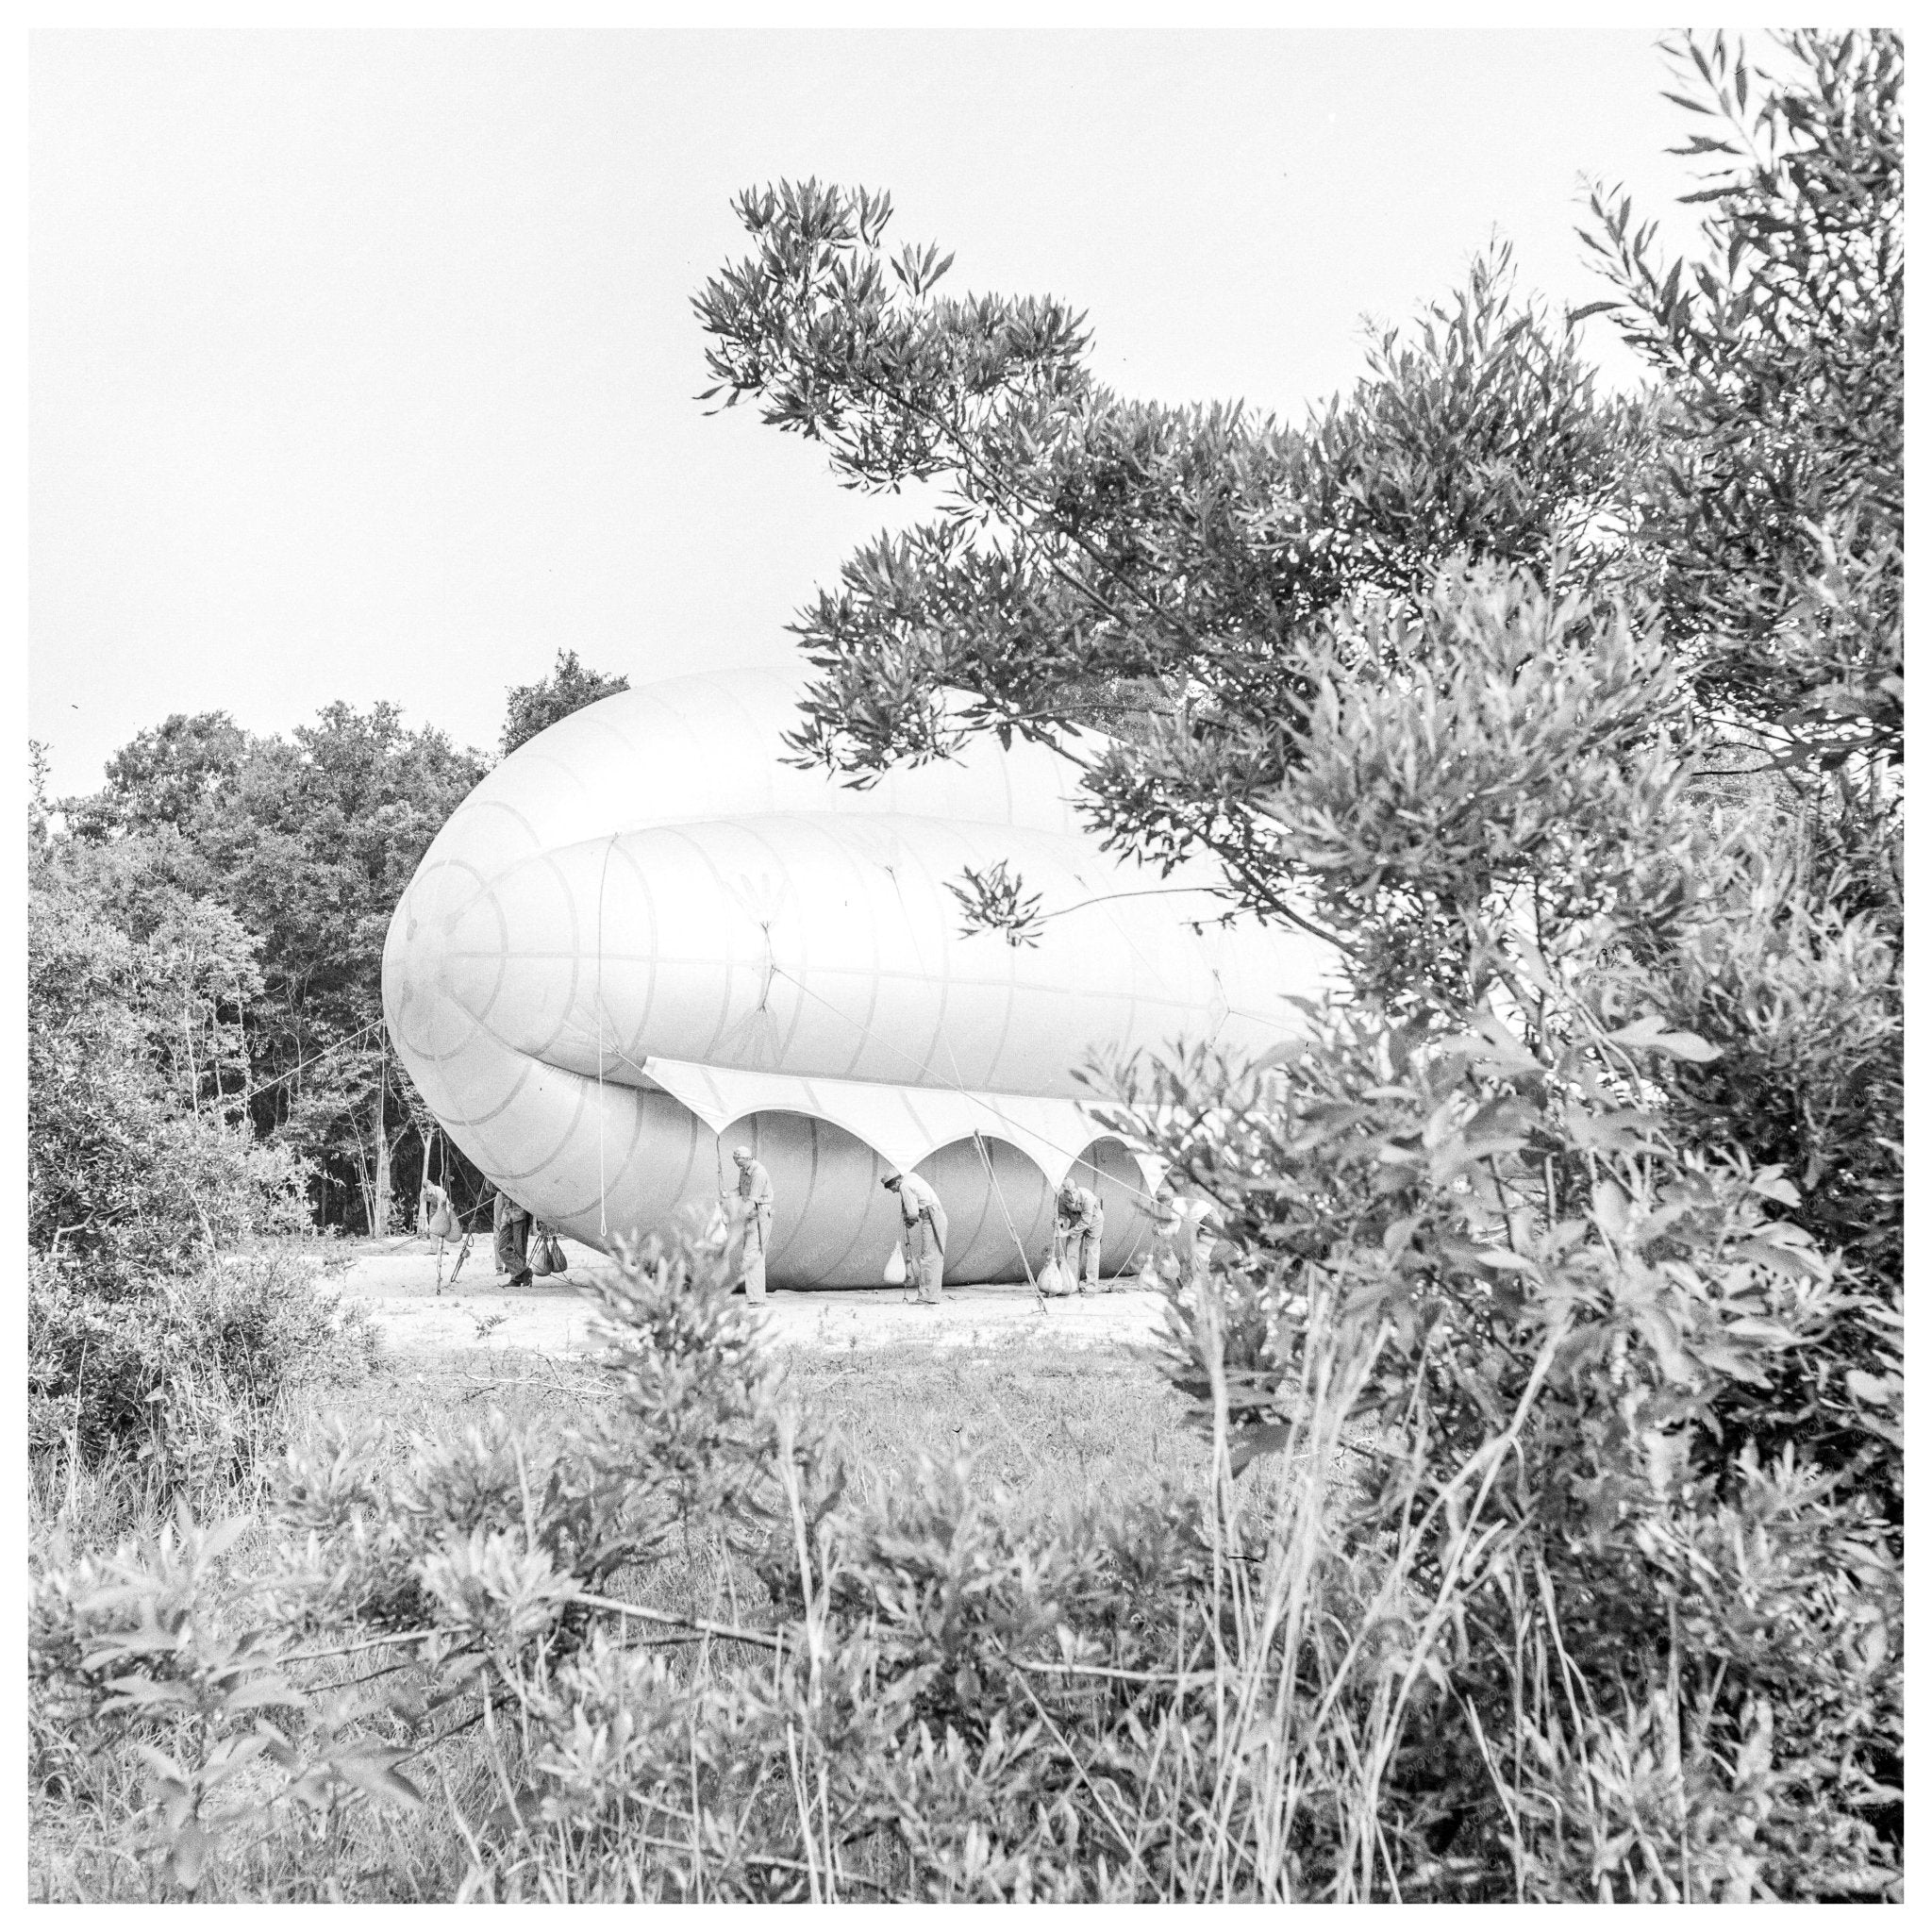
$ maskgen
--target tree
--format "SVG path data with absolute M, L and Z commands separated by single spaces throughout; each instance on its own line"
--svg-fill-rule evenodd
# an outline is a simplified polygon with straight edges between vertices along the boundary
M 156 1277 L 205 1255 L 291 1225 L 301 1169 L 287 1154 L 261 1147 L 248 1128 L 235 1076 L 246 1068 L 239 1050 L 241 1001 L 257 985 L 251 940 L 223 907 L 198 901 L 149 942 L 134 941 L 115 924 L 92 889 L 85 868 L 67 868 L 57 854 L 34 868 L 28 912 L 28 1238 L 31 1248 L 82 1269 L 95 1291 L 111 1296 L 141 1292 Z
M 291 1128 L 333 1169 L 358 1177 L 369 1232 L 387 1232 L 391 1211 L 391 1164 L 398 1140 L 411 1131 L 410 1117 L 394 1093 L 403 1074 L 391 1066 L 382 1024 L 380 961 L 389 920 L 428 842 L 482 774 L 480 762 L 431 727 L 407 732 L 394 707 L 379 703 L 365 713 L 337 703 L 283 741 L 263 742 L 242 774 L 233 797 L 209 816 L 196 840 L 261 931 L 271 999 L 261 1020 L 270 1081 L 257 1123 L 287 1134 Z
M 144 730 L 108 760 L 106 788 L 90 798 L 67 801 L 64 808 L 74 830 L 95 839 L 185 824 L 234 781 L 248 749 L 248 739 L 226 712 L 217 711 L 196 714 L 172 714 L 161 725 Z
M 1904 269 L 1903 42 L 1895 31 L 1799 32 L 1777 37 L 1783 59 L 1769 73 L 1725 34 L 1677 44 L 1675 101 L 1701 124 L 1678 152 L 1702 162 L 1705 260 L 1661 262 L 1655 222 L 1634 224 L 1630 199 L 1604 187 L 1591 196 L 1594 227 L 1583 235 L 1617 292 L 1601 304 L 1666 386 L 1660 459 L 1647 478 L 1641 508 L 1643 537 L 1664 556 L 1663 608 L 1674 634 L 1692 650 L 1698 686 L 1772 734 L 1804 763 L 1865 750 L 1894 763 L 1903 751 Z
M 1107 841 L 1161 863 L 1207 854 L 1241 904 L 1333 937 L 1351 988 L 1281 1066 L 1251 1071 L 1196 1059 L 1117 1070 L 1126 1124 L 1223 1208 L 1232 1237 L 1198 1316 L 1174 1315 L 1174 1374 L 1241 1459 L 1289 1441 L 1311 1387 L 1351 1386 L 1380 1446 L 1356 1526 L 1363 1545 L 1439 1516 L 1444 1554 L 1418 1581 L 1458 1618 L 1440 1722 L 1407 1735 L 1390 1772 L 1488 1816 L 1506 1692 L 1491 1672 L 1538 1591 L 1589 1694 L 1606 1763 L 1654 1755 L 1645 1708 L 1724 1763 L 1763 1762 L 1779 1794 L 1757 1841 L 1789 1876 L 1859 1890 L 1888 1857 L 1858 1807 L 1884 1804 L 1899 1740 L 1895 1636 L 1900 1446 L 1896 967 L 1883 839 L 1848 810 L 1826 841 L 1774 802 L 1739 822 L 1695 793 L 1739 712 L 1783 731 L 1802 783 L 1854 757 L 1887 758 L 1896 391 L 1874 377 L 1867 425 L 1827 372 L 1886 348 L 1894 284 L 1884 181 L 1860 171 L 1897 92 L 1891 57 L 1857 36 L 1824 43 L 1772 117 L 1800 157 L 1714 205 L 1712 242 L 1733 272 L 1757 249 L 1772 291 L 1792 260 L 1768 206 L 1829 193 L 1845 268 L 1818 302 L 1757 293 L 1748 325 L 1677 306 L 1680 274 L 1657 291 L 1684 365 L 1635 406 L 1599 402 L 1574 333 L 1517 298 L 1495 254 L 1408 336 L 1376 343 L 1366 380 L 1294 431 L 1231 408 L 1125 404 L 1091 380 L 1083 322 L 1059 301 L 941 297 L 936 247 L 885 255 L 886 198 L 806 183 L 740 197 L 755 249 L 697 298 L 723 408 L 753 399 L 773 425 L 823 443 L 841 482 L 881 491 L 916 477 L 946 487 L 937 517 L 859 552 L 795 625 L 815 672 L 793 746 L 858 783 L 989 731 L 1066 742 L 1084 759 L 1085 808 Z M 1835 1608 L 1816 1648 L 1804 1616 L 1754 1650 L 1755 1581 L 1715 1552 L 1750 1547 L 1766 1574 L 1822 1574 Z M 1024 929 L 1029 902 L 1011 874 L 961 888 L 982 917 Z M 1138 722 L 1097 752 L 1068 736 L 1113 705 Z M 1741 477 L 1723 515 L 1698 508 L 1703 477 Z M 1746 543 L 1759 498 L 1790 511 Z M 1821 403 L 1815 420 L 1779 396 L 1794 381 Z
M 1373 350 L 1366 380 L 1296 431 L 1232 406 L 1174 408 L 1124 402 L 1092 381 L 1084 322 L 1056 299 L 943 298 L 934 291 L 952 262 L 931 247 L 884 254 L 890 198 L 808 183 L 743 194 L 736 207 L 758 252 L 710 282 L 696 301 L 723 408 L 756 397 L 766 422 L 821 443 L 847 485 L 882 492 L 915 478 L 947 486 L 936 519 L 862 549 L 795 626 L 819 677 L 806 697 L 798 748 L 862 783 L 897 758 L 942 756 L 980 730 L 1063 741 L 1070 725 L 1136 724 L 1087 774 L 1087 804 L 1106 839 L 1164 862 L 1205 849 L 1243 901 L 1273 916 L 1301 920 L 1266 803 L 1286 780 L 1314 687 L 1302 641 L 1317 617 L 1355 589 L 1410 593 L 1457 555 L 1512 562 L 1539 580 L 1590 581 L 1614 560 L 1640 412 L 1600 401 L 1574 334 L 1516 296 L 1507 248 L 1478 257 L 1463 290 Z
M 1707 229 L 1712 261 L 1661 272 L 1620 208 L 1601 252 L 1624 291 L 1617 311 L 1667 386 L 1627 408 L 1598 402 L 1574 335 L 1516 298 L 1494 250 L 1413 335 L 1376 343 L 1366 380 L 1294 431 L 1222 406 L 1180 410 L 1122 402 L 1091 379 L 1084 322 L 1058 300 L 940 296 L 950 260 L 932 246 L 886 255 L 887 197 L 809 184 L 744 194 L 736 207 L 757 247 L 697 298 L 722 408 L 755 399 L 771 424 L 822 443 L 841 481 L 880 491 L 916 476 L 949 488 L 938 518 L 861 550 L 795 626 L 816 672 L 795 744 L 859 784 L 896 759 L 943 756 L 978 731 L 1064 739 L 1072 724 L 1135 724 L 1087 763 L 1086 806 L 1106 839 L 1162 863 L 1205 851 L 1245 905 L 1326 932 L 1349 958 L 1357 995 L 1393 1014 L 1456 1012 L 1494 991 L 1534 1011 L 1518 944 L 1524 924 L 1548 944 L 1553 895 L 1610 914 L 1661 975 L 1650 987 L 1730 1040 L 1745 1014 L 1789 1010 L 1800 982 L 1824 990 L 1845 947 L 1897 1033 L 1901 791 L 1885 774 L 1899 731 L 1898 48 L 1894 36 L 1793 37 L 1775 82 L 1727 42 L 1683 43 L 1680 58 L 1737 123 L 1757 88 L 1756 123 L 1691 144 L 1722 163 Z M 1703 1138 L 1725 1120 L 1772 1163 L 1799 1148 L 1815 1184 L 1855 1137 L 1802 1124 L 1863 1120 L 1880 1151 L 1900 1141 L 1884 1079 L 1809 1115 L 1781 1074 L 1779 1108 L 1719 1088 L 1768 1042 L 1676 1082 Z M 1717 861 L 1675 797 L 1724 757 L 1740 716 L 1783 733 L 1796 806 L 1772 805 L 1767 849 Z M 1767 880 L 1790 870 L 1830 904 L 1794 951 L 1789 919 L 1713 974 L 1668 959 L 1673 934 L 1764 926 Z M 1866 1191 L 1816 1229 L 1897 1228 L 1897 1159 L 1886 1152 Z M 1021 935 L 1031 916 L 1023 879 L 963 880 L 968 913 Z M 1613 800 L 1637 760 L 1651 771 L 1641 799 Z M 1766 1004 L 1750 983 L 1775 959 L 1782 983 Z M 1607 933 L 1574 927 L 1577 961 Z
M 551 675 L 526 686 L 509 688 L 500 749 L 506 757 L 551 724 L 601 699 L 629 689 L 626 676 L 606 675 L 580 664 L 575 650 L 559 650 Z
M 42 741 L 29 739 L 28 859 L 30 868 L 44 856 L 52 836 L 51 822 L 52 808 L 47 798 L 49 769 L 48 747 Z
M 431 727 L 407 730 L 395 707 L 379 703 L 365 713 L 337 703 L 288 738 L 246 738 L 236 747 L 224 715 L 172 720 L 117 755 L 103 791 L 70 807 L 69 819 L 104 898 L 125 931 L 144 942 L 192 901 L 217 900 L 256 940 L 261 980 L 246 1002 L 247 1098 L 254 1132 L 313 1163 L 324 1200 L 359 1201 L 365 1226 L 386 1232 L 392 1212 L 393 1165 L 401 1144 L 421 1135 L 406 1075 L 390 1056 L 381 1022 L 380 958 L 390 915 L 431 839 L 483 773 L 482 761 Z

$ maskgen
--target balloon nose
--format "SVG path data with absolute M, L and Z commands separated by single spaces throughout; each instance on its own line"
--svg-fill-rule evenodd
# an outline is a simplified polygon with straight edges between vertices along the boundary
M 565 1034 L 575 1035 L 572 1013 L 586 975 L 567 869 L 548 857 L 518 862 L 489 877 L 460 858 L 431 865 L 412 884 L 397 911 L 385 958 L 385 996 L 394 1012 L 399 1045 L 435 1059 L 445 1059 L 480 1035 L 521 1054 L 541 1058 Z
M 501 977 L 503 950 L 500 935 L 491 962 L 491 948 L 476 942 L 490 929 L 493 900 L 469 867 L 446 863 L 428 867 L 410 884 L 392 919 L 383 959 L 384 1004 L 392 1036 L 401 1051 L 433 1061 L 446 1060 L 473 1038 L 494 999 L 494 982 Z

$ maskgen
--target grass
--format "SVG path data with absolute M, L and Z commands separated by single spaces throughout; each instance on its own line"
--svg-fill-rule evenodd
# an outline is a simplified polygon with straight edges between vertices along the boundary
M 969 1452 L 980 1475 L 1004 1487 L 1024 1512 L 1063 1510 L 1176 1472 L 1206 1481 L 1207 1450 L 1186 1426 L 1178 1399 L 1152 1366 L 1126 1347 L 947 1346 L 911 1342 L 840 1353 L 791 1351 L 785 1361 L 806 1419 L 837 1429 L 850 1448 L 856 1488 L 869 1499 L 881 1494 L 924 1455 L 944 1463 Z M 491 1751 L 475 1734 L 444 1747 L 429 1805 L 420 1811 L 360 1805 L 306 1818 L 282 1806 L 275 1829 L 211 1862 L 197 1897 L 204 1900 L 428 1902 L 455 1897 L 473 1860 L 458 1818 L 476 1818 L 497 1802 Z M 538 1435 L 561 1427 L 608 1392 L 597 1370 L 524 1351 L 481 1346 L 431 1359 L 405 1356 L 382 1360 L 361 1383 L 296 1395 L 261 1424 L 264 1439 L 299 1436 L 325 1414 L 422 1432 L 496 1409 Z M 139 1901 L 178 1897 L 134 1838 L 144 1773 L 128 1755 L 98 1757 L 30 1799 L 29 1894 L 34 1901 Z M 30 1484 L 30 1527 L 35 1566 L 99 1552 L 158 1528 L 164 1507 L 153 1469 L 123 1460 L 88 1473 L 43 1459 Z M 711 1539 L 697 1537 L 644 1574 L 623 1578 L 625 1596 L 688 1614 L 723 1616 L 763 1589 Z M 199 1483 L 193 1504 L 204 1520 L 260 1508 L 267 1453 L 225 1483 Z M 258 1529 L 226 1559 L 239 1574 L 261 1548 Z M 352 1690 L 359 1658 L 334 1668 L 336 1682 Z
M 261 1508 L 275 1444 L 333 1413 L 408 1479 L 365 1490 L 325 1457 L 310 1474 L 325 1574 L 349 1580 L 294 1657 L 304 1688 L 360 1702 L 342 1715 L 318 1696 L 302 1719 L 305 1753 L 357 1787 L 386 1746 L 427 1797 L 419 1807 L 366 1803 L 337 1781 L 306 1811 L 272 1778 L 198 1875 L 198 1899 L 284 1902 L 726 1897 L 1257 1900 L 1700 1899 L 1895 1894 L 1885 1854 L 1832 1792 L 1773 1818 L 1772 1716 L 1758 1698 L 1726 1734 L 1695 1689 L 1709 1647 L 1670 1615 L 1660 1646 L 1627 1619 L 1646 1599 L 1601 1569 L 1564 1573 L 1528 1524 L 1528 1429 L 1554 1338 L 1513 1410 L 1452 1467 L 1354 1424 L 1374 1357 L 1312 1322 L 1266 1454 L 1245 1468 L 1231 1452 L 1219 1299 L 1203 1302 L 1197 1342 L 1211 1398 L 1195 1409 L 1135 1350 L 1021 1343 L 775 1351 L 803 1418 L 842 1443 L 844 1479 L 794 1448 L 760 1358 L 723 1317 L 729 1297 L 660 1256 L 629 1285 L 623 1409 L 610 1370 L 500 1347 L 387 1360 L 358 1380 L 248 1410 L 210 1383 L 166 1432 L 202 1523 Z M 136 1582 L 126 1658 L 164 1619 L 166 1673 L 125 1680 L 152 1694 L 132 1720 L 106 1719 L 80 1659 L 132 1611 L 35 1614 L 30 1895 L 40 1901 L 179 1898 L 197 1872 L 167 1874 L 149 1831 L 199 1832 L 201 1778 L 240 1736 L 205 1659 L 256 1615 L 242 1580 L 278 1574 L 297 1604 L 321 1598 L 287 1513 L 202 1565 L 161 1552 Z M 35 1574 L 83 1597 L 74 1559 L 160 1526 L 164 1488 L 153 1460 L 79 1470 L 50 1452 L 33 1469 Z M 724 1540 L 748 1483 L 784 1491 L 759 1570 Z M 489 1669 L 433 1704 L 432 1649 L 408 1648 L 427 1623 Z M 622 1415 L 622 1439 L 569 1450 L 562 1482 L 545 1482 L 543 1443 L 593 1419 L 601 1403 Z M 140 1757 L 142 1726 L 192 1762 L 174 1814 Z M 600 1626 L 586 1647 L 552 1646 L 561 1571 Z M 1785 1592 L 1807 1671 L 1833 1667 L 1807 1606 Z M 512 1433 L 459 1440 L 496 1410 Z M 404 1457 L 417 1431 L 446 1446 Z M 1821 1873 L 1823 1833 L 1845 1848 Z
M 942 1346 L 908 1342 L 836 1353 L 778 1348 L 806 1419 L 838 1430 L 854 1454 L 860 1489 L 869 1494 L 924 1454 L 941 1460 L 971 1452 L 978 1468 L 1028 1505 L 1074 1501 L 1094 1488 L 1119 1488 L 1150 1474 L 1206 1468 L 1207 1453 L 1186 1424 L 1180 1402 L 1156 1369 L 1127 1346 L 1042 1348 L 1035 1342 Z M 480 1347 L 426 1359 L 404 1356 L 385 1361 L 358 1388 L 332 1391 L 314 1407 L 357 1423 L 408 1421 L 413 1429 L 498 1407 L 513 1423 L 557 1426 L 605 1389 L 595 1370 L 525 1350 Z
M 858 1456 L 870 1487 L 923 1452 L 938 1458 L 969 1450 L 981 1473 L 1010 1490 L 1023 1506 L 1050 1506 L 1076 1499 L 1095 1490 L 1131 1486 L 1146 1474 L 1206 1468 L 1206 1451 L 1185 1424 L 1178 1400 L 1158 1374 L 1128 1349 L 999 1345 L 938 1349 L 906 1344 L 836 1358 L 794 1357 L 791 1372 L 807 1412 L 838 1428 Z

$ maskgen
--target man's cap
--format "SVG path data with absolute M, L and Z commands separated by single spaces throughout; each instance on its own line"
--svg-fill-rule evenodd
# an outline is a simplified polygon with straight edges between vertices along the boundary
M 755 1158 L 750 1147 L 740 1145 L 734 1149 L 732 1157 L 734 1160 L 741 1164 L 750 1164 Z

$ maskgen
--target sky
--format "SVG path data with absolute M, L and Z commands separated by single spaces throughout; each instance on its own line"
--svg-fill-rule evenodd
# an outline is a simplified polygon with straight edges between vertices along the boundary
M 741 411 L 711 418 L 692 293 L 747 244 L 729 209 L 740 188 L 807 175 L 890 190 L 898 212 L 891 236 L 954 251 L 953 290 L 1058 294 L 1088 313 L 1099 376 L 1124 393 L 1174 402 L 1233 397 L 1289 420 L 1360 375 L 1365 327 L 1399 323 L 1451 289 L 1493 231 L 1514 243 L 1524 283 L 1568 306 L 1602 295 L 1575 237 L 1585 176 L 1624 183 L 1677 248 L 1694 240 L 1664 62 L 1644 32 L 1384 31 L 1247 33 L 41 32 L 30 46 L 29 732 L 50 745 L 53 795 L 93 790 L 112 751 L 172 712 L 225 709 L 252 731 L 288 731 L 331 700 L 391 701 L 465 743 L 494 749 L 508 686 L 536 680 L 562 648 L 634 682 L 783 658 L 789 621 L 855 546 L 913 508 L 840 490 L 812 448 Z M 1597 323 L 1591 339 L 1610 381 L 1636 379 L 1629 354 Z

